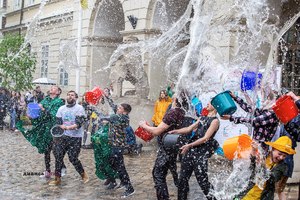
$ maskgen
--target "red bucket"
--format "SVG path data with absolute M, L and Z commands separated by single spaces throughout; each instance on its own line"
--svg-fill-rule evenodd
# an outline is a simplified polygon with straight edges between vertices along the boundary
M 203 108 L 201 112 L 201 116 L 207 116 L 209 113 L 207 110 L 206 106 L 205 108 Z
M 154 135 L 151 135 L 153 134 L 140 127 L 138 127 L 136 131 L 133 133 L 136 135 L 146 142 L 150 142 L 150 140 L 154 138 Z M 150 126 L 148 123 L 148 122 L 145 123 L 149 126 Z
M 297 107 L 290 96 L 284 95 L 276 101 L 275 105 L 272 106 L 272 108 L 279 120 L 283 122 L 283 123 L 287 123 L 288 122 L 297 116 L 299 112 Z
M 94 105 L 95 105 L 102 96 L 104 93 L 102 89 L 101 88 L 96 86 L 94 89 L 86 93 L 86 100 L 90 103 Z

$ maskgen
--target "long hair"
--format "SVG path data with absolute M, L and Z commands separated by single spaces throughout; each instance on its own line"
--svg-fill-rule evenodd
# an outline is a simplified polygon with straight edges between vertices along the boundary
M 86 92 L 85 92 L 82 97 L 81 104 L 82 104 L 86 103 L 86 99 L 85 98 Z
M 167 100 L 168 100 L 169 96 L 168 98 L 168 94 L 166 90 L 161 90 L 159 94 L 159 101 L 164 100 L 162 99 Z M 165 96 L 165 98 L 161 98 L 161 92 L 164 92 Z

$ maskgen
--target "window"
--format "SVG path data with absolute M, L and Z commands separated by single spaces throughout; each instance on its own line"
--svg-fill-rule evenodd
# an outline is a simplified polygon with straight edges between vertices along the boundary
M 13 10 L 17 10 L 20 9 L 20 0 L 14 0 L 13 9 Z
M 7 7 L 7 0 L 3 0 L 3 8 L 6 9 Z
M 27 0 L 27 6 L 33 5 L 35 2 L 35 0 Z
M 62 68 L 60 68 L 59 71 L 59 85 L 62 86 L 68 86 L 68 72 Z
M 41 78 L 47 78 L 48 76 L 48 71 L 49 55 L 49 45 L 45 44 L 47 45 L 42 45 L 41 58 Z
M 6 24 L 6 17 L 2 17 L 2 29 L 4 29 Z
M 279 64 L 283 65 L 282 70 L 282 76 L 281 87 L 285 88 L 292 91 L 297 95 L 300 95 L 300 18 L 298 18 L 295 24 L 284 34 L 279 43 L 279 54 L 278 59 L 279 57 Z

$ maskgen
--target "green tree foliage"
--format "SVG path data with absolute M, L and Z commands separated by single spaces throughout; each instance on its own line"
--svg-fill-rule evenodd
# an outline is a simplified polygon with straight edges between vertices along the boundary
M 30 44 L 25 44 L 25 37 L 17 34 L 15 35 L 10 34 L 5 36 L 4 35 L 4 39 L 0 44 L 0 77 L 2 77 L 2 81 L 1 86 L 6 88 L 9 90 L 15 90 L 19 91 L 30 90 L 33 88 L 31 83 L 33 78 L 32 74 L 35 72 L 36 66 L 36 54 L 31 54 L 30 49 L 28 46 Z

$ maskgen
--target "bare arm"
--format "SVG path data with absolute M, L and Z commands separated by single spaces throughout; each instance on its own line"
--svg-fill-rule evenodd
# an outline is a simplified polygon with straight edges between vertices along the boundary
M 139 126 L 149 132 L 150 132 L 156 136 L 160 135 L 162 133 L 170 127 L 170 126 L 166 124 L 163 122 L 160 123 L 159 126 L 155 127 L 151 127 L 146 125 L 146 121 L 140 121 Z
M 168 133 L 172 134 L 185 134 L 190 132 L 196 128 L 197 128 L 197 127 L 199 123 L 199 118 L 197 121 L 188 127 L 180 128 L 182 129 L 173 130 Z
M 219 121 L 220 120 L 216 119 L 214 120 L 213 120 L 210 126 L 203 137 L 189 144 L 185 145 L 180 148 L 182 150 L 181 154 L 185 154 L 188 150 L 190 148 L 194 146 L 197 146 L 202 144 L 208 141 L 208 140 L 212 135 L 214 132 L 218 130 L 219 125 Z

